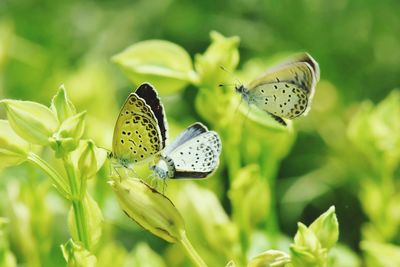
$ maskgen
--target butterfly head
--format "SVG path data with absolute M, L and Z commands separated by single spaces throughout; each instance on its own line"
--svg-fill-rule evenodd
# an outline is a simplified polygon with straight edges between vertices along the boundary
M 246 94 L 248 90 L 246 88 L 243 84 L 240 84 L 235 86 L 235 91 L 240 94 L 242 95 Z
M 175 170 L 174 165 L 171 159 L 167 157 L 162 157 L 157 163 L 157 164 L 150 166 L 150 169 L 155 175 L 156 176 L 161 179 L 172 178 L 174 174 Z

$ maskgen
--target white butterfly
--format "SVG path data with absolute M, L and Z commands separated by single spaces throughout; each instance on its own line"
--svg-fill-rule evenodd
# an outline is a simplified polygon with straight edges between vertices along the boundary
M 235 87 L 237 93 L 241 94 L 243 98 L 249 105 L 253 104 L 262 110 L 268 113 L 281 124 L 286 125 L 285 121 L 281 118 L 292 119 L 302 115 L 306 115 L 310 108 L 311 102 L 315 91 L 315 87 L 320 77 L 320 71 L 318 63 L 307 53 L 301 53 L 294 56 L 273 67 L 268 69 L 247 86 L 241 85 Z
M 219 160 L 219 156 L 221 152 L 221 141 L 217 133 L 213 131 L 209 131 L 202 123 L 195 123 L 189 127 L 177 137 L 171 145 L 167 146 L 160 159 L 156 164 L 150 167 L 153 171 L 154 175 L 162 179 L 171 178 L 169 179 L 188 178 L 205 178 L 217 167 Z

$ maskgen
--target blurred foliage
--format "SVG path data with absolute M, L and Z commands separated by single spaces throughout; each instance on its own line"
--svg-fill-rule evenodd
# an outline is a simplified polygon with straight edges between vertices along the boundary
M 187 235 L 194 247 L 210 266 L 224 266 L 231 260 L 238 266 L 258 266 L 259 261 L 285 263 L 293 237 L 298 245 L 300 228 L 311 236 L 310 231 L 296 226 L 299 221 L 309 225 L 332 205 L 336 206 L 336 215 L 340 225 L 339 243 L 330 249 L 327 266 L 398 266 L 400 243 L 400 165 L 400 92 L 393 89 L 399 86 L 400 52 L 399 1 L 277 1 L 273 0 L 195 1 L 182 0 L 132 1 L 18 1 L 2 0 L 0 4 L 0 99 L 15 99 L 2 102 L 0 130 L 0 266 L 62 266 L 67 261 L 71 266 L 94 264 L 93 254 L 99 266 L 192 266 L 179 245 L 167 243 L 134 224 L 119 210 L 116 197 L 107 182 L 108 166 L 99 169 L 104 159 L 97 147 L 110 149 L 114 124 L 119 109 L 126 96 L 140 83 L 146 80 L 155 84 L 162 96 L 169 122 L 170 136 L 174 137 L 189 124 L 199 120 L 220 133 L 223 143 L 223 153 L 219 169 L 210 179 L 199 181 L 168 181 L 167 194 L 184 219 Z M 218 83 L 248 82 L 264 69 L 295 51 L 307 51 L 320 63 L 321 77 L 309 115 L 296 120 L 286 129 L 253 108 L 250 113 L 230 86 L 218 87 Z M 59 178 L 54 172 L 49 180 L 46 162 L 65 178 L 62 156 L 69 154 L 72 158 L 69 166 L 76 171 L 76 181 L 87 183 L 87 189 L 79 192 L 90 228 L 90 251 L 77 241 L 73 212 L 69 212 L 71 190 L 67 181 Z M 30 108 L 16 100 L 34 101 Z M 319 245 L 314 236 L 309 244 Z M 63 83 L 68 90 L 58 89 Z M 39 161 L 31 153 L 42 157 Z

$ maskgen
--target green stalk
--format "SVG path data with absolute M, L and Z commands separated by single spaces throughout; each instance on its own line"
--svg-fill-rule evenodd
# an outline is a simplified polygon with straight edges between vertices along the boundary
M 89 243 L 87 227 L 84 209 L 82 199 L 83 201 L 83 195 L 79 190 L 83 188 L 78 188 L 77 178 L 75 174 L 74 168 L 69 157 L 65 155 L 64 160 L 64 166 L 69 180 L 72 198 L 72 204 L 78 236 L 79 241 L 83 243 L 86 249 L 89 249 Z
M 204 261 L 197 252 L 192 245 L 187 237 L 186 233 L 184 232 L 182 235 L 181 240 L 181 244 L 185 250 L 185 251 L 194 264 L 199 267 L 207 267 L 206 263 Z
M 48 162 L 43 159 L 39 156 L 31 152 L 30 152 L 27 157 L 28 161 L 29 161 L 34 164 L 40 168 L 51 178 L 53 183 L 56 188 L 65 198 L 69 199 L 71 194 L 69 190 L 66 185 L 65 180 L 57 171 L 50 166 Z
M 270 189 L 270 211 L 267 223 L 266 224 L 266 231 L 271 239 L 273 245 L 275 245 L 276 238 L 279 231 L 278 217 L 277 215 L 276 190 L 277 166 L 278 165 L 277 160 L 271 153 L 267 153 L 268 149 L 265 144 L 262 144 L 264 152 L 261 154 L 260 169 L 261 175 L 266 178 Z

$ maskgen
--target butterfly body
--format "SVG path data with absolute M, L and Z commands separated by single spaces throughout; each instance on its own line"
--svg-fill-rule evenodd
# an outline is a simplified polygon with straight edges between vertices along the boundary
M 221 150 L 221 142 L 217 133 L 213 131 L 208 131 L 206 127 L 199 123 L 195 123 L 189 127 L 179 136 L 175 140 L 170 146 L 168 146 L 162 154 L 159 161 L 154 165 L 150 167 L 158 178 L 162 179 L 171 178 L 169 179 L 190 178 L 205 178 L 217 167 L 219 157 Z
M 317 63 L 309 54 L 305 53 L 297 56 L 290 60 L 280 64 L 266 71 L 258 78 L 247 86 L 241 85 L 235 87 L 237 93 L 239 93 L 248 104 L 253 105 L 270 114 L 281 123 L 286 124 L 282 118 L 289 119 L 293 119 L 308 112 L 315 90 L 315 86 L 319 79 L 319 68 Z
M 164 111 L 154 87 L 147 83 L 143 83 L 134 93 L 130 94 L 124 104 L 118 116 L 114 131 L 111 157 L 113 158 L 116 166 L 121 166 L 126 168 L 131 164 L 151 159 L 155 155 L 159 153 L 165 146 L 166 134 L 166 127 Z

